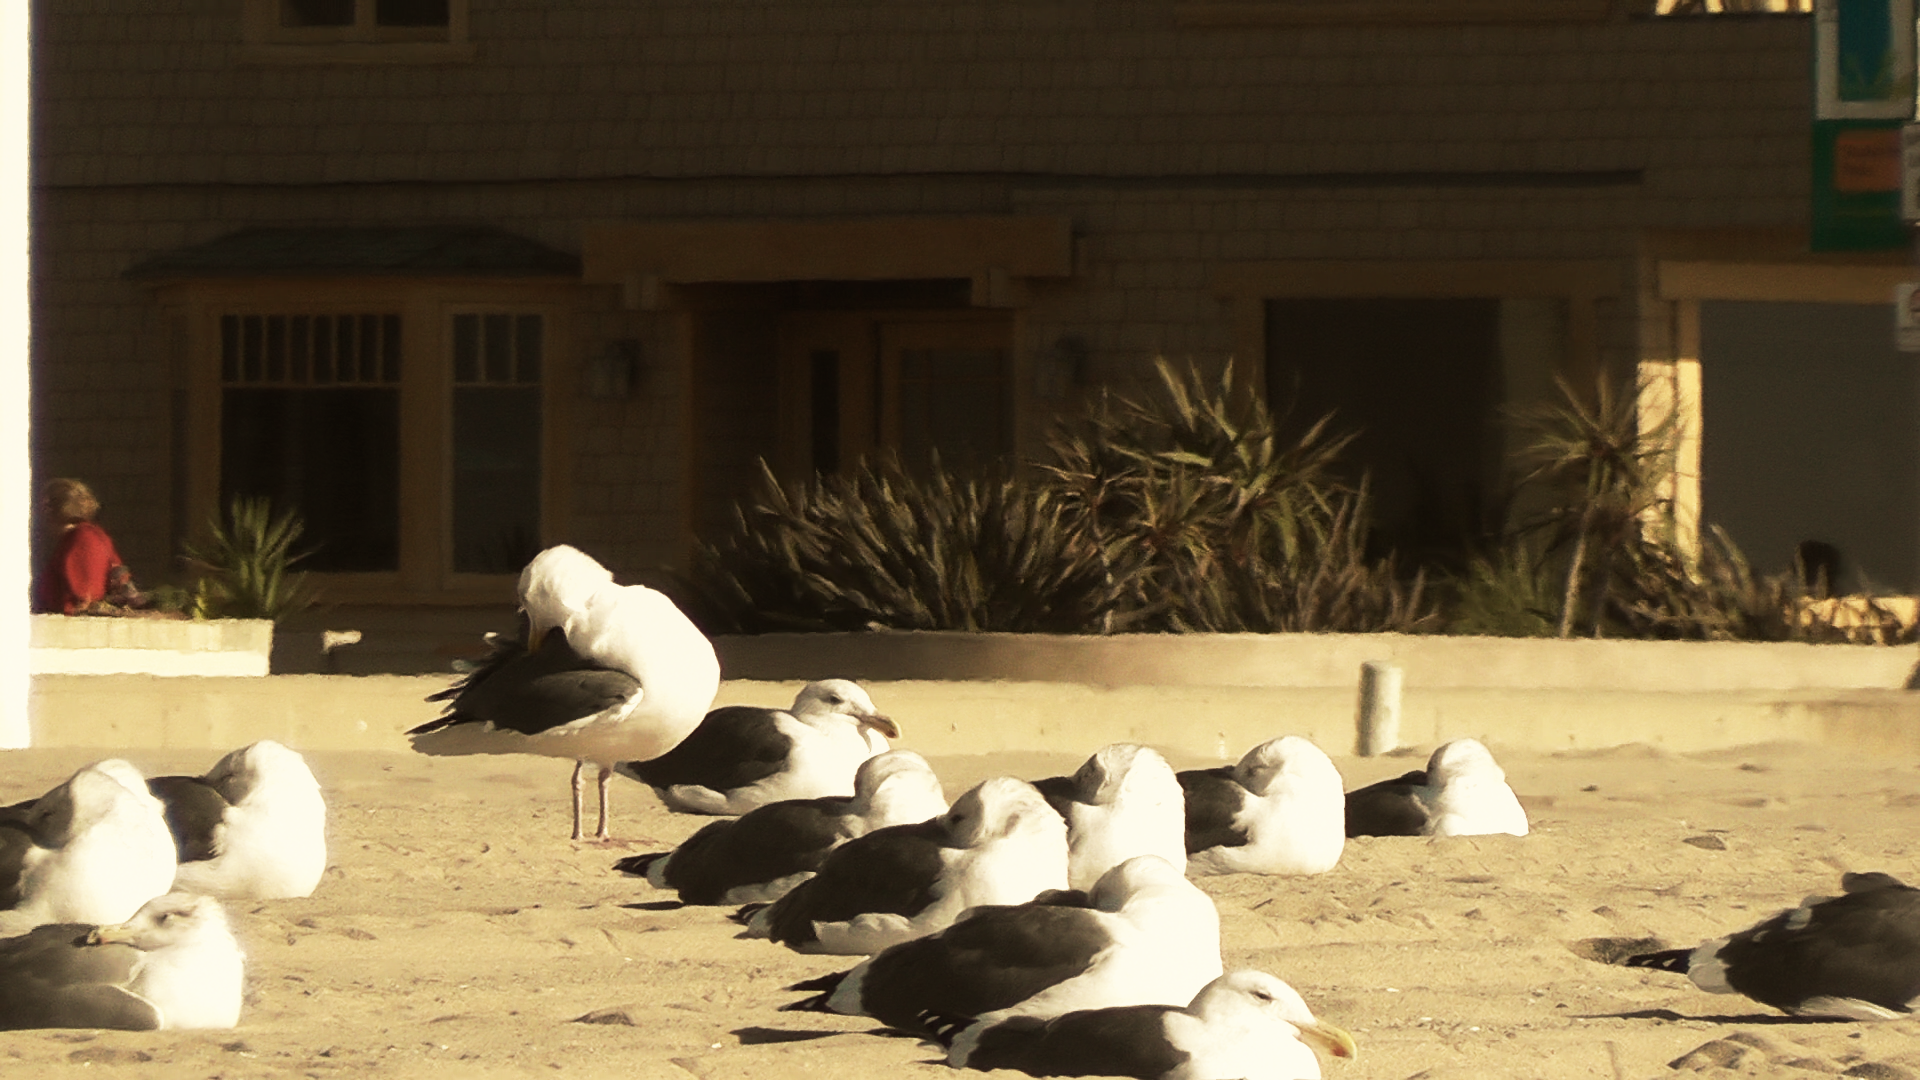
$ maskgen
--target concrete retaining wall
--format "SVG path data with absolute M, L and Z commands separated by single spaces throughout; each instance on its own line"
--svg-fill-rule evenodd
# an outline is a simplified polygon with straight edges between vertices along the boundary
M 164 676 L 263 676 L 268 674 L 274 624 L 266 620 L 236 619 L 196 620 L 35 615 L 32 619 L 28 664 L 32 675 L 73 674 L 95 675 L 131 673 Z
M 783 634 L 715 639 L 728 679 L 799 680 L 836 676 L 866 680 L 1006 680 L 1080 683 L 1091 686 L 1214 686 L 1352 689 L 1364 661 L 1389 661 L 1402 666 L 1408 688 L 1676 691 L 1900 688 L 1915 684 L 1920 648 L 1732 642 L 1657 642 L 1630 640 L 1561 640 L 1389 634 L 1128 634 L 1103 637 L 927 632 L 862 634 Z

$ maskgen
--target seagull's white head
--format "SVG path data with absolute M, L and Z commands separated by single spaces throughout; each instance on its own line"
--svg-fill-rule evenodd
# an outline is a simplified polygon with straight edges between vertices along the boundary
M 939 779 L 923 756 L 909 750 L 892 750 L 869 758 L 858 767 L 854 782 L 856 811 L 868 819 L 871 827 L 922 822 L 947 812 L 949 808 Z
M 88 934 L 87 943 L 93 945 L 115 943 L 129 945 L 147 953 L 180 945 L 193 945 L 209 941 L 233 945 L 234 940 L 224 908 L 212 897 L 182 892 L 172 892 L 148 901 L 126 922 L 118 925 L 97 927 Z
M 1335 1057 L 1352 1058 L 1356 1051 L 1354 1040 L 1347 1031 L 1316 1019 L 1300 995 L 1289 984 L 1269 974 L 1253 970 L 1238 970 L 1221 976 L 1204 986 L 1187 1009 L 1212 1029 L 1256 1035 L 1269 1034 L 1292 1038 Z
M 1193 888 L 1183 872 L 1158 855 L 1146 854 L 1127 859 L 1105 872 L 1089 891 L 1090 906 L 1105 911 L 1118 911 L 1134 898 L 1150 891 L 1179 887 Z
M 297 752 L 273 740 L 261 740 L 227 754 L 207 773 L 205 779 L 233 805 L 244 803 L 255 791 L 285 787 L 292 790 L 317 791 L 318 785 L 303 757 Z
M 595 593 L 613 582 L 612 573 L 591 557 L 575 548 L 563 544 L 545 549 L 533 558 L 521 572 L 518 589 L 521 607 L 528 617 L 534 644 L 546 631 L 565 626 L 571 616 L 582 610 Z
M 1091 804 L 1108 805 L 1143 795 L 1160 795 L 1179 792 L 1177 777 L 1163 756 L 1149 747 L 1128 743 L 1116 743 L 1101 748 L 1084 763 L 1074 776 L 1075 799 Z
M 1485 745 L 1475 739 L 1463 738 L 1446 743 L 1436 749 L 1430 758 L 1427 768 L 1429 787 L 1439 787 L 1461 779 L 1503 781 L 1506 776 Z
M 1254 795 L 1267 796 L 1282 781 L 1304 782 L 1330 782 L 1337 789 L 1341 784 L 1340 777 L 1330 758 L 1311 741 L 1299 736 L 1289 735 L 1270 740 L 1251 749 L 1235 766 L 1233 772 L 1234 779 Z
M 795 716 L 803 719 L 828 716 L 845 716 L 860 726 L 872 729 L 891 739 L 900 737 L 900 729 L 893 720 L 879 713 L 866 691 L 856 683 L 841 678 L 809 682 L 798 694 L 790 711 Z
M 950 847 L 977 847 L 993 841 L 1017 835 L 1057 836 L 1064 852 L 1067 825 L 1032 785 L 1019 779 L 1002 776 L 988 779 L 960 796 L 945 816 Z
M 34 829 L 49 843 L 61 846 L 99 822 L 119 812 L 163 814 L 162 804 L 152 796 L 140 772 L 132 764 L 120 759 L 108 759 L 82 767 L 64 783 L 42 796 L 34 805 Z

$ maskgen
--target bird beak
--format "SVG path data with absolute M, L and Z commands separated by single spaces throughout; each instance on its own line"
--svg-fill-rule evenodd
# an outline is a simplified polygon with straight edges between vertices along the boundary
M 1308 1024 L 1297 1025 L 1303 1040 L 1334 1057 L 1351 1059 L 1356 1056 L 1356 1045 L 1351 1035 L 1338 1026 L 1316 1020 Z
M 86 936 L 86 944 L 91 945 L 99 945 L 119 943 L 132 944 L 136 937 L 135 932 L 126 924 L 96 927 Z
M 860 725 L 876 730 L 890 739 L 897 739 L 902 734 L 899 727 L 891 718 L 878 714 L 859 717 Z

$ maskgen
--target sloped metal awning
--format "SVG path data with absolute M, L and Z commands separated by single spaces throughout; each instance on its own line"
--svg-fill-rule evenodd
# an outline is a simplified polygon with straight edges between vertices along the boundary
M 256 227 L 243 229 L 203 243 L 162 253 L 132 265 L 124 274 L 128 279 L 150 281 L 242 277 L 580 277 L 580 257 L 498 229 L 474 226 L 423 226 L 419 227 Z

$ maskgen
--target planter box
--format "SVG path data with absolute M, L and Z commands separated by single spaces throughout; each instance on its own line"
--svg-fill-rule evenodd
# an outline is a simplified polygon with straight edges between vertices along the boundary
M 29 674 L 142 674 L 164 676 L 265 676 L 268 672 L 274 625 L 268 620 L 221 619 L 204 621 L 136 618 L 34 615 L 31 624 L 28 664 Z

